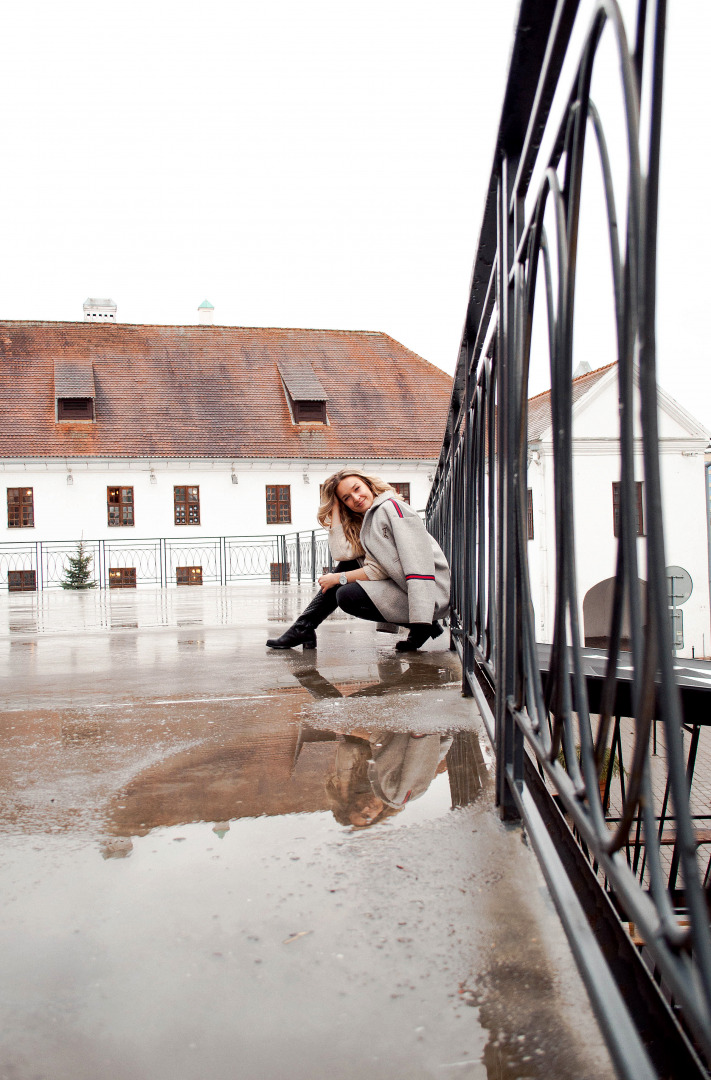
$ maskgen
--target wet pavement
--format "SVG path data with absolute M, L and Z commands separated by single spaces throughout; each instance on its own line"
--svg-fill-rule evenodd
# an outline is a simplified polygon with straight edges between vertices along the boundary
M 614 1076 L 536 862 L 520 829 L 502 825 L 492 805 L 491 752 L 472 704 L 461 697 L 459 665 L 444 636 L 417 654 L 395 654 L 394 638 L 346 616 L 333 616 L 319 631 L 318 651 L 268 651 L 263 641 L 293 619 L 312 593 L 308 588 L 251 583 L 232 587 L 5 596 L 0 602 L 0 665 L 3 677 L 0 756 L 0 945 L 4 962 L 0 1003 L 0 1080 L 218 1080 L 372 1078 L 603 1079 Z

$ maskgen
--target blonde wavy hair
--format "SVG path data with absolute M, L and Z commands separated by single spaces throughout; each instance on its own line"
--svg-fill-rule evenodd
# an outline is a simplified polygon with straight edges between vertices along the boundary
M 360 533 L 363 515 L 355 514 L 337 497 L 336 490 L 341 481 L 350 476 L 358 477 L 368 486 L 376 497 L 385 492 L 394 490 L 390 485 L 379 478 L 364 473 L 358 469 L 344 468 L 331 476 L 322 484 L 321 501 L 317 514 L 318 523 L 325 528 L 329 528 L 332 521 L 332 508 L 337 499 L 340 518 L 346 539 L 358 556 L 364 553 L 360 541 Z
M 346 736 L 337 748 L 334 774 L 327 779 L 326 790 L 334 817 L 339 824 L 357 829 L 369 828 L 402 811 L 405 807 L 391 807 L 378 798 L 383 805 L 381 809 L 368 823 L 356 824 L 352 818 L 361 815 L 363 808 L 371 801 L 375 793 L 368 777 L 372 749 L 368 741 L 354 736 Z

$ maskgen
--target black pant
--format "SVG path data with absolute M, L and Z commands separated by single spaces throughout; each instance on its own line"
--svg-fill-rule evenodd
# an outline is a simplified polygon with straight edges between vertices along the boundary
M 380 622 L 388 622 L 377 608 L 359 582 L 350 582 L 333 590 L 336 594 L 337 606 L 347 613 L 364 620 Z
M 309 625 L 317 626 L 338 608 L 337 587 L 333 587 L 325 592 L 319 590 L 299 618 Z M 359 563 L 355 560 L 346 560 L 338 563 L 334 568 L 335 573 L 340 573 L 359 568 Z

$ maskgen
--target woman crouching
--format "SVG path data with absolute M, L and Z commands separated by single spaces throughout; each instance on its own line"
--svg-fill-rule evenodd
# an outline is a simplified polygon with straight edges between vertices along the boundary
M 382 623 L 398 624 L 410 630 L 408 638 L 396 644 L 397 651 L 414 651 L 443 632 L 438 621 L 449 611 L 450 573 L 443 552 L 424 526 L 418 514 L 384 481 L 349 468 L 338 472 L 324 482 L 318 516 L 319 524 L 329 530 L 329 545 L 333 559 L 339 560 L 334 572 L 319 577 L 320 592 L 296 621 L 280 638 L 267 640 L 271 648 L 290 648 L 300 644 L 306 649 L 316 647 L 315 628 L 338 607 L 355 617 Z

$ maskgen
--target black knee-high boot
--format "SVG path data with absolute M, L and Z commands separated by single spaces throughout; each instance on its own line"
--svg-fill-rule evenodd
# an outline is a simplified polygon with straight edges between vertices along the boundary
M 415 651 L 421 648 L 425 644 L 427 640 L 434 639 L 443 634 L 443 629 L 437 621 L 433 621 L 432 624 L 409 624 L 409 631 L 408 638 L 397 642 L 395 646 L 397 652 L 404 652 Z
M 267 646 L 277 649 L 287 649 L 302 645 L 304 650 L 317 648 L 315 628 L 331 614 L 333 613 L 338 605 L 337 594 L 337 588 L 333 587 L 325 592 L 319 590 L 307 607 L 292 625 L 279 637 L 266 640 Z M 346 561 L 338 564 L 333 571 L 338 573 L 357 568 L 359 564 L 355 561 Z

